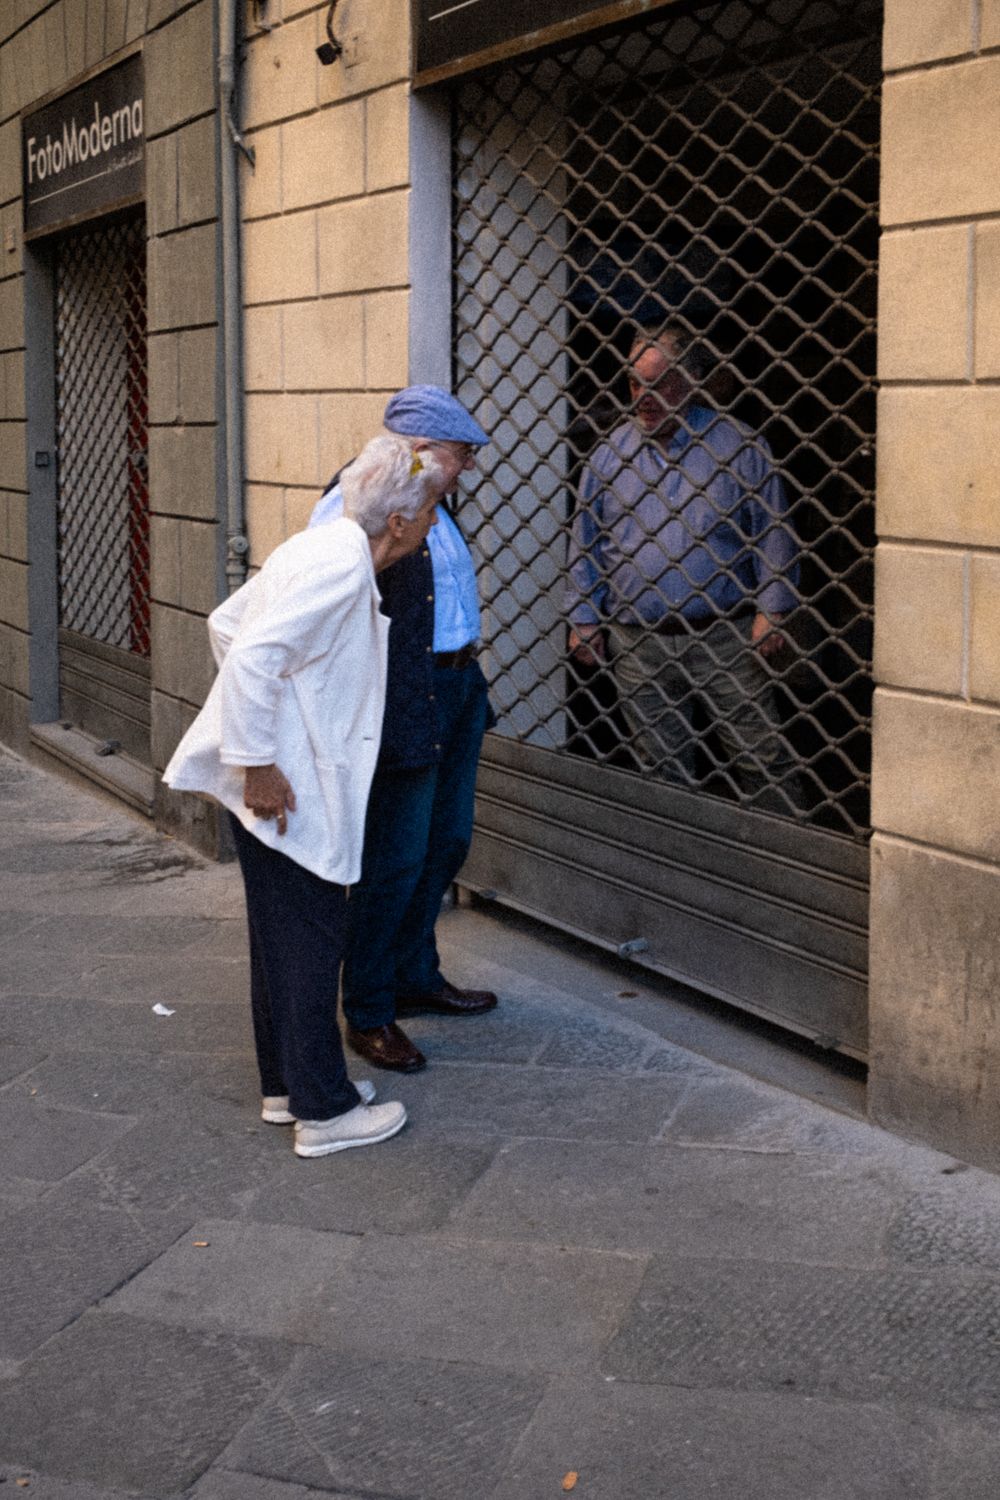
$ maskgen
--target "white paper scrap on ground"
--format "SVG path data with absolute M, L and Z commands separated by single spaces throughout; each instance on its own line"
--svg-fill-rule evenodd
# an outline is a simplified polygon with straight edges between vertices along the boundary
M 160 1016 L 170 1016 L 174 1014 L 174 1010 L 167 1007 L 161 1003 L 158 1002 L 152 1006 L 153 1013 Z

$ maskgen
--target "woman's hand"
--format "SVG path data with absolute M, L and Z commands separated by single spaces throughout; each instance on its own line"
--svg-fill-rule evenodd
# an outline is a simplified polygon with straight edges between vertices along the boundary
M 266 821 L 273 817 L 277 819 L 277 832 L 282 836 L 287 830 L 287 813 L 296 809 L 295 794 L 288 780 L 275 763 L 263 766 L 246 767 L 245 778 L 244 803 L 255 815 Z

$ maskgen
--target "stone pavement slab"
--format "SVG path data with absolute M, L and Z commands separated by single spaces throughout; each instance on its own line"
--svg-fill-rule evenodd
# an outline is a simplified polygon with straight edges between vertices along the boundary
M 103 871 L 105 860 L 105 850 L 93 841 L 75 840 L 67 843 L 53 843 L 0 847 L 0 875 L 14 874 L 21 878 L 36 876 L 64 875 L 68 873 L 92 874 Z
M 349 1495 L 343 1491 L 326 1488 L 320 1489 L 294 1484 L 287 1484 L 273 1478 L 261 1478 L 244 1472 L 230 1471 L 213 1468 L 207 1472 L 190 1492 L 189 1500 L 308 1500 L 312 1497 L 322 1496 L 324 1500 L 358 1500 L 359 1492 L 355 1490 Z
M 0 1043 L 0 1086 L 25 1074 L 44 1060 L 46 1055 L 43 1049 L 37 1046 L 25 1045 L 13 1045 Z M 3 1024 L 3 1007 L 0 1005 L 0 1028 Z
M 57 1195 L 23 1204 L 5 1215 L 5 1231 L 0 1244 L 0 1282 L 3 1310 L 0 1322 L 0 1357 L 20 1360 L 165 1251 L 174 1238 L 172 1229 L 157 1234 L 153 1228 L 124 1211 L 102 1208 L 87 1199 L 76 1204 L 71 1214 Z
M 406 1018 L 405 1028 L 434 1061 L 525 1063 L 533 1062 L 551 1068 L 583 1068 L 635 1072 L 658 1046 L 657 1040 L 644 1029 L 610 1021 L 601 1015 L 584 1010 L 568 996 L 548 995 L 542 1009 L 537 1000 L 510 993 L 493 965 L 475 981 L 480 987 L 494 982 L 500 986 L 501 1008 L 480 1017 L 471 1017 L 459 1027 L 452 1018 L 429 1016 Z M 683 1054 L 688 1070 L 695 1065 L 691 1054 Z
M 63 980 L 60 992 L 97 1000 L 150 1005 L 159 1002 L 172 1007 L 199 1001 L 226 1002 L 245 1008 L 248 982 L 248 966 L 245 955 L 238 958 L 218 957 L 201 952 L 142 954 L 112 956 L 97 955 L 86 971 L 73 981 Z
M 453 1019 L 429 1015 L 405 1018 L 404 1029 L 432 1062 L 497 1062 L 507 1065 L 524 1065 L 534 1060 L 544 1045 L 546 1034 L 537 1016 L 504 995 L 500 1010 L 462 1019 L 461 1025 Z
M 174 1494 L 195 1481 L 255 1411 L 290 1364 L 294 1351 L 273 1341 L 234 1338 L 213 1332 L 196 1332 L 92 1312 L 55 1337 L 22 1365 L 16 1379 L 0 1383 L 0 1462 L 8 1466 L 24 1464 L 57 1477 L 159 1496 Z
M 144 1271 L 132 1279 L 105 1304 L 110 1312 L 194 1328 L 221 1329 L 308 1344 L 335 1343 L 338 1334 L 344 1287 L 355 1282 L 362 1245 L 360 1237 L 295 1230 L 281 1226 L 200 1219 Z
M 89 1201 L 141 1214 L 144 1222 L 158 1231 L 169 1225 L 183 1226 L 208 1215 L 238 1213 L 247 1194 L 264 1183 L 292 1146 L 258 1121 L 251 1130 L 221 1131 L 210 1123 L 200 1126 L 185 1115 L 174 1117 L 158 1116 L 135 1129 L 81 1169 L 59 1194 L 68 1212 L 77 1203 Z
M 196 951 L 166 952 L 155 950 L 117 955 L 82 945 L 46 946 L 36 927 L 22 950 L 6 951 L 0 973 L 0 994 L 66 997 L 152 1005 L 158 1001 L 171 1006 L 201 998 L 245 1006 L 248 975 L 246 956 L 222 957 Z
M 718 1076 L 720 1070 L 717 1065 L 705 1058 L 684 1048 L 671 1045 L 654 1047 L 644 1059 L 642 1071 L 648 1073 L 683 1073 L 691 1075 Z
M 949 1192 L 938 1183 L 934 1189 L 909 1198 L 893 1222 L 887 1244 L 888 1253 L 896 1259 L 914 1266 L 980 1268 L 1000 1273 L 1000 1185 L 995 1179 L 988 1183 L 977 1182 L 965 1193 L 957 1183 Z
M 648 1035 L 635 1035 L 595 1018 L 581 1015 L 573 1023 L 561 1024 L 545 1044 L 536 1060 L 541 1066 L 574 1068 L 587 1067 L 634 1073 L 642 1067 L 654 1044 Z
M 423 1132 L 435 1138 L 492 1137 L 564 1137 L 577 1140 L 652 1140 L 660 1134 L 688 1085 L 684 1075 L 630 1079 L 626 1091 L 618 1077 L 595 1071 L 506 1066 L 485 1063 L 468 1067 L 441 1063 L 418 1075 L 393 1075 L 390 1094 L 407 1104 Z M 453 1026 L 473 1025 L 465 1020 L 452 1022 Z
M 36 931 L 44 919 L 36 915 L 31 915 L 10 909 L 0 910 L 0 949 L 9 948 L 12 943 L 20 943 L 27 940 L 32 933 Z
M 57 917 L 47 917 L 14 911 L 0 913 L 0 942 L 15 936 L 29 940 L 33 954 L 59 954 L 64 965 L 68 953 L 86 957 L 108 955 L 141 956 L 158 962 L 163 955 L 197 952 L 207 948 L 213 958 L 238 958 L 245 962 L 247 941 L 245 923 L 204 917 L 150 916 L 127 922 L 103 915 L 70 913 Z
M 252 1032 L 247 1005 L 187 998 L 177 1000 L 173 1015 L 165 1018 L 152 1012 L 153 1001 L 142 995 L 125 1002 L 47 997 L 41 1002 L 34 996 L 19 994 L 2 997 L 0 1004 L 0 1037 L 5 1042 L 87 1050 L 104 1050 L 119 1054 L 143 1052 L 159 1055 L 171 1052 L 204 1054 L 241 1047 L 252 1048 Z
M 995 1500 L 1000 1460 L 1000 1436 L 990 1425 L 919 1408 L 848 1404 L 802 1397 L 662 1388 L 598 1381 L 553 1381 L 524 1433 L 499 1484 L 486 1500 L 547 1500 L 562 1493 L 562 1476 L 571 1471 L 579 1475 L 573 1494 L 595 1500 L 702 1500 L 715 1495 L 721 1500 Z M 991 1476 L 982 1461 L 983 1453 L 993 1467 Z M 947 1463 L 941 1454 L 951 1448 Z
M 93 1114 L 137 1115 L 174 1107 L 179 1089 L 164 1067 L 162 1058 L 134 1053 L 125 1058 L 120 1054 L 102 1051 L 57 1051 L 23 1072 L 9 1092 L 12 1096 L 31 1099 L 36 1106 L 53 1106 L 66 1110 L 87 1111 Z
M 247 1199 L 243 1217 L 260 1221 L 351 1233 L 376 1231 L 386 1234 L 423 1233 L 440 1227 L 493 1161 L 494 1146 L 428 1140 L 418 1130 L 405 1130 L 394 1142 L 393 1149 L 380 1155 L 374 1173 L 370 1157 L 363 1151 L 344 1152 L 326 1162 L 322 1171 L 310 1170 L 303 1160 L 291 1160 Z M 381 1074 L 374 1081 L 383 1088 Z
M 157 1500 L 149 1494 L 137 1497 L 134 1491 L 111 1490 L 103 1486 L 97 1487 L 84 1481 L 68 1481 L 40 1473 L 27 1467 L 19 1466 L 8 1467 L 0 1463 L 0 1482 L 9 1486 L 9 1492 L 16 1497 L 33 1500 Z M 18 1479 L 23 1482 L 24 1488 L 18 1487 Z
M 134 1125 L 134 1119 L 120 1116 L 109 1118 L 56 1108 L 8 1089 L 0 1097 L 0 1138 L 5 1143 L 0 1159 L 0 1178 L 20 1177 L 48 1182 L 56 1182 L 111 1145 Z
M 78 993 L 82 982 L 98 962 L 97 955 L 75 955 L 70 969 L 67 965 L 67 952 L 49 951 L 40 947 L 36 950 L 33 939 L 29 939 L 23 947 L 7 947 L 0 970 L 0 997 L 26 995 L 33 997 L 74 996 Z
M 708 1152 L 674 1147 L 595 1142 L 582 1154 L 574 1142 L 532 1141 L 506 1146 L 449 1220 L 445 1233 L 583 1245 L 612 1250 L 649 1250 L 674 1255 L 866 1265 L 884 1262 L 883 1242 L 895 1212 L 901 1208 L 907 1189 L 889 1170 L 875 1171 L 870 1164 L 834 1157 L 750 1157 L 738 1152 Z
M 821 1107 L 809 1105 L 778 1090 L 716 1073 L 711 1078 L 696 1078 L 664 1132 L 664 1138 L 677 1143 L 787 1153 L 830 1153 L 849 1152 L 871 1156 L 881 1148 L 880 1133 L 863 1123 L 838 1116 Z
M 1000 1278 L 890 1270 L 860 1270 L 802 1265 L 694 1261 L 656 1257 L 651 1264 L 627 1318 L 605 1353 L 604 1372 L 633 1381 L 738 1390 L 767 1390 L 868 1401 L 919 1402 L 964 1410 L 1000 1409 Z
M 489 1495 L 542 1395 L 543 1378 L 424 1358 L 388 1359 L 311 1350 L 301 1356 L 267 1404 L 247 1424 L 227 1448 L 220 1465 L 326 1491 L 339 1488 L 353 1495 L 396 1500 L 469 1500 Z
M 347 1236 L 268 1225 L 201 1220 L 156 1261 L 129 1282 L 107 1304 L 112 1311 L 194 1327 L 220 1328 L 330 1347 L 379 1350 L 404 1355 L 416 1349 L 428 1358 L 462 1360 L 532 1371 L 594 1368 L 601 1348 L 613 1334 L 639 1288 L 646 1262 L 644 1257 L 560 1247 L 375 1235 Z M 281 1265 L 283 1279 L 276 1285 L 275 1268 Z

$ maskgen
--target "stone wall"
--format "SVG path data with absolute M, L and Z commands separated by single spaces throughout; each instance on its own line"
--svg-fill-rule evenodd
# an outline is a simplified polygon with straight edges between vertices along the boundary
M 325 38 L 326 5 L 271 1 L 262 17 L 270 29 L 258 28 L 248 9 L 243 118 L 257 166 L 242 165 L 245 325 L 247 518 L 254 566 L 288 535 L 303 527 L 325 481 L 379 429 L 387 395 L 407 382 L 409 38 L 406 13 L 395 0 L 351 0 L 336 11 L 336 30 L 346 56 L 327 68 L 319 64 L 314 50 Z
M 149 463 L 151 514 L 152 659 L 152 764 L 159 774 L 206 695 L 214 673 L 204 620 L 223 592 L 224 496 L 223 432 L 219 423 L 221 380 L 219 324 L 220 262 L 218 211 L 218 127 L 216 109 L 216 25 L 214 0 L 197 0 L 150 34 L 145 41 L 149 314 Z M 216 848 L 217 820 L 202 804 L 170 793 L 157 778 L 156 811 L 158 825 L 178 830 L 210 850 Z
M 1000 317 L 1000 0 L 886 0 L 879 334 L 880 397 L 874 754 L 870 1110 L 884 1124 L 985 1164 L 1000 1166 L 1000 994 L 997 984 L 997 935 L 1000 930 Z

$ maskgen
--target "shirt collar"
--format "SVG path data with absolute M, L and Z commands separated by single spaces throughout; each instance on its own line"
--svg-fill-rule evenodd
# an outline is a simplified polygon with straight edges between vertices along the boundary
M 660 454 L 664 451 L 659 444 L 653 442 L 630 417 L 613 433 L 609 441 L 619 455 L 626 460 L 633 459 L 644 446 Z M 703 432 L 718 416 L 716 411 L 694 404 L 689 404 L 682 413 L 682 422 L 671 438 L 669 448 L 682 447 L 695 436 Z

